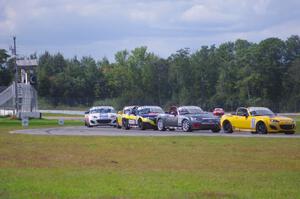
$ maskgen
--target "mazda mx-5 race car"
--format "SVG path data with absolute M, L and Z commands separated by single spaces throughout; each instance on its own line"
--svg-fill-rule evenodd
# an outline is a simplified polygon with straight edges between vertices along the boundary
M 269 109 L 264 107 L 251 107 L 247 108 L 241 107 L 233 114 L 227 114 L 222 116 L 221 120 L 221 124 L 223 129 L 225 133 L 231 133 L 234 131 L 248 131 L 253 133 L 264 134 L 274 132 L 272 133 L 282 132 L 287 134 L 291 134 L 295 133 L 296 125 L 295 121 L 291 118 L 280 116 L 278 116 Z
M 116 119 L 117 115 L 115 110 L 113 107 L 109 106 L 96 106 L 98 107 L 94 107 L 90 108 L 86 113 L 85 111 L 85 125 L 89 127 L 105 125 L 115 126 L 116 124 Z
M 172 130 L 176 128 L 182 128 L 183 131 L 188 132 L 195 130 L 210 130 L 213 132 L 219 132 L 220 130 L 220 119 L 212 114 L 213 113 L 204 112 L 200 107 L 194 106 L 183 106 L 176 108 L 178 107 L 173 106 L 172 108 L 171 106 L 169 113 L 162 114 L 158 116 L 157 120 L 157 124 L 158 130 L 163 131 L 167 129 Z
M 223 114 L 224 116 L 224 112 L 225 113 L 223 108 L 215 108 L 213 111 L 213 115 L 221 117 Z
M 136 120 L 136 111 L 138 107 L 139 106 L 125 106 L 122 111 L 119 111 L 117 115 L 116 123 L 116 127 L 119 128 L 125 127 L 124 126 L 123 122 L 124 122 L 123 118 L 127 118 L 129 120 Z
M 118 127 L 122 126 L 123 128 L 127 130 L 133 127 L 137 127 L 141 130 L 150 129 L 156 129 L 157 127 L 156 123 L 156 119 L 158 115 L 164 113 L 164 112 L 161 107 L 157 106 L 139 106 L 141 107 L 135 106 L 130 106 L 128 107 L 124 107 L 123 112 L 124 113 L 119 114 L 118 119 L 117 125 Z

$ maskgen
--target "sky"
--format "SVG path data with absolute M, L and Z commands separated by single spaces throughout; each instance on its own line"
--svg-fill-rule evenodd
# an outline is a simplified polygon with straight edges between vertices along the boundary
M 170 0 L 37 0 L 0 0 L 0 49 L 9 49 L 13 42 L 12 37 L 17 36 L 17 53 L 24 56 L 34 53 L 40 54 L 46 51 L 53 53 L 61 52 L 65 57 L 70 58 L 74 57 L 91 56 L 97 60 L 106 57 L 113 62 L 115 52 L 126 49 L 131 50 L 136 47 L 147 46 L 149 52 L 153 52 L 157 55 L 165 58 L 182 48 L 190 48 L 192 52 L 206 45 L 218 45 L 222 43 L 239 39 L 245 39 L 252 42 L 257 42 L 270 37 L 277 37 L 284 40 L 293 35 L 300 35 L 300 0 Z

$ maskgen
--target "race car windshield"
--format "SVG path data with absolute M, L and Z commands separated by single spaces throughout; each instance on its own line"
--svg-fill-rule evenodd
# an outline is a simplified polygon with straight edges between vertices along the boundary
M 184 108 L 180 110 L 179 109 L 179 113 L 182 115 L 187 114 L 199 114 L 203 113 L 203 110 L 200 108 Z
M 102 109 L 97 109 L 91 110 L 91 113 L 115 113 L 115 110 L 114 109 L 104 108 Z
M 157 107 L 149 107 L 151 108 L 147 108 L 140 110 L 141 115 L 142 114 L 155 113 L 164 113 L 164 112 L 161 108 Z
M 270 109 L 264 108 L 259 108 L 255 109 L 250 109 L 250 112 L 252 116 L 271 116 L 275 115 Z
M 150 107 L 150 112 L 153 113 L 164 113 L 164 112 L 161 108 L 157 107 L 152 107 L 151 109 Z

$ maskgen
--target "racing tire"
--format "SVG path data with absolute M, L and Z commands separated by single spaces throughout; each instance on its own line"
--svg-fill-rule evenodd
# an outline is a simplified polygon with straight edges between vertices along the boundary
M 224 133 L 233 133 L 233 129 L 231 123 L 228 121 L 224 121 L 223 124 L 223 129 Z
M 221 127 L 217 127 L 210 130 L 214 133 L 219 133 L 221 129 L 219 128 Z
M 268 133 L 266 125 L 262 122 L 258 122 L 256 126 L 256 133 L 261 134 L 267 134 Z
M 157 127 L 159 131 L 165 131 L 166 129 L 164 123 L 162 119 L 159 119 L 157 122 Z
M 192 131 L 191 124 L 189 120 L 186 119 L 182 121 L 182 130 L 185 132 L 191 132 Z
M 117 121 L 116 124 L 116 128 L 121 129 L 122 127 L 122 125 L 121 127 Z
M 130 128 L 129 123 L 127 119 L 122 119 L 122 125 L 125 130 L 129 130 Z
M 138 126 L 140 130 L 145 130 L 146 129 L 144 124 L 140 118 L 138 121 Z
M 175 128 L 170 128 L 167 130 L 171 131 L 175 131 Z
M 93 127 L 87 122 L 85 122 L 85 126 L 89 128 Z

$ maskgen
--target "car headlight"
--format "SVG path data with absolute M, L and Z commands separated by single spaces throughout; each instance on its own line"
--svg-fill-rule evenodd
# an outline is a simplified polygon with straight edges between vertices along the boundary
M 279 121 L 274 119 L 269 120 L 273 123 L 279 123 Z

